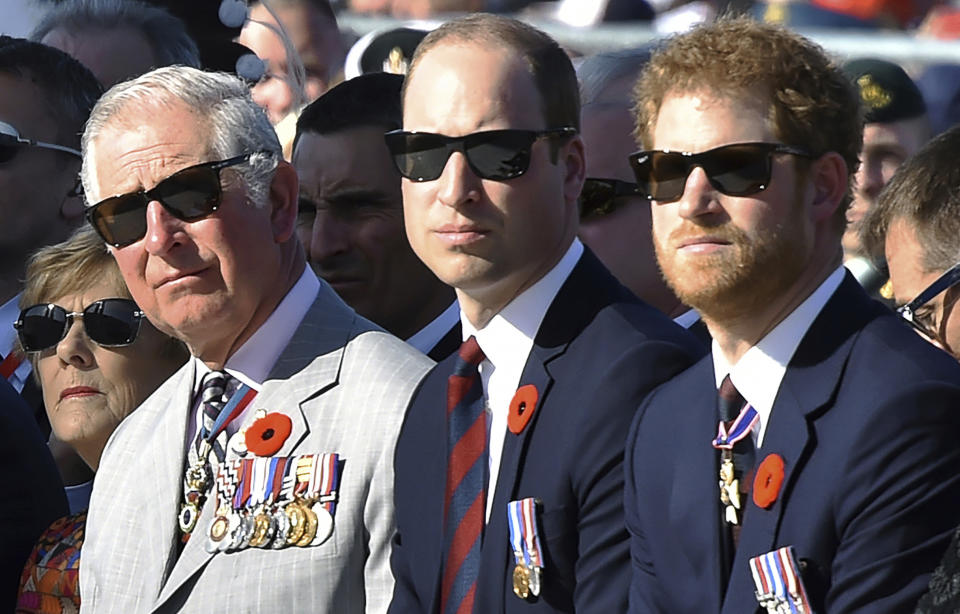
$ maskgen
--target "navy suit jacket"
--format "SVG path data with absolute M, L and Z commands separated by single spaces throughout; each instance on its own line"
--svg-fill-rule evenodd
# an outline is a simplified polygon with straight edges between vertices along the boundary
M 14 611 L 21 570 L 41 533 L 56 519 L 68 514 L 66 496 L 55 464 L 33 417 L 33 413 L 13 387 L 4 378 L 0 378 L 0 466 L 3 496 L 0 506 L 0 612 Z
M 763 510 L 748 496 L 739 543 L 728 583 L 721 569 L 721 517 L 718 482 L 718 453 L 709 445 L 717 430 L 715 377 L 710 356 L 653 393 L 639 412 L 627 444 L 625 504 L 633 564 L 630 598 L 631 613 L 750 614 L 759 610 L 748 565 L 749 558 L 788 545 L 794 546 L 815 613 L 898 613 L 911 611 L 947 545 L 960 512 L 960 369 L 954 358 L 924 342 L 887 309 L 869 299 L 849 273 L 800 343 L 780 386 L 756 461 L 778 453 L 785 463 L 784 479 L 775 503 Z
M 475 612 L 485 614 L 523 612 L 624 612 L 629 582 L 628 538 L 622 514 L 622 461 L 626 433 L 636 407 L 650 390 L 690 365 L 704 352 L 694 338 L 664 315 L 640 301 L 621 286 L 590 252 L 586 251 L 546 312 L 520 380 L 520 386 L 534 384 L 540 397 L 529 423 L 520 434 L 506 433 L 495 492 L 490 519 L 484 533 Z M 444 489 L 447 460 L 446 427 L 446 391 L 455 356 L 437 365 L 428 375 L 408 411 L 397 445 L 395 495 L 398 530 L 391 559 L 396 582 L 391 614 L 437 613 L 442 555 Z M 536 601 L 524 602 L 513 594 L 511 577 L 515 565 L 509 542 L 507 502 L 528 497 L 541 499 L 540 536 L 545 558 L 542 593 Z

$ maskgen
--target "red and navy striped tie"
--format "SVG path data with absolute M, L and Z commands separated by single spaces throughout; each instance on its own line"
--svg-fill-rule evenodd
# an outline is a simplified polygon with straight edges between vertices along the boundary
M 447 413 L 448 435 L 448 459 L 445 494 L 444 555 L 441 591 L 441 614 L 468 614 L 472 612 L 480 564 L 482 535 L 485 513 L 485 481 L 487 457 L 487 435 L 482 386 L 478 368 L 484 357 L 476 340 L 472 335 L 459 349 L 453 374 L 448 379 Z

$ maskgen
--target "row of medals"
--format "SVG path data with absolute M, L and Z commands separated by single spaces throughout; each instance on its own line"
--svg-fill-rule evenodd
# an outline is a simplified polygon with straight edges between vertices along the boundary
M 333 518 L 323 502 L 315 498 L 302 498 L 298 496 L 284 504 L 262 504 L 256 507 L 233 510 L 227 506 L 221 506 L 210 526 L 207 547 L 208 552 L 224 551 L 229 552 L 251 547 L 278 549 L 295 546 L 300 547 L 316 546 L 325 542 L 333 532 Z M 323 498 L 332 500 L 335 495 Z
M 320 545 L 329 538 L 333 530 L 333 517 L 325 506 L 326 502 L 335 500 L 336 492 L 320 497 L 307 497 L 295 496 L 291 502 L 262 504 L 252 508 L 232 509 L 229 503 L 233 498 L 224 494 L 221 504 L 210 526 L 206 548 L 210 552 L 231 552 L 250 547 L 280 549 L 293 546 L 304 547 Z M 209 465 L 204 461 L 208 448 L 202 447 L 198 460 L 188 471 L 186 478 L 188 490 L 180 517 L 181 530 L 188 534 L 193 531 L 212 477 Z M 297 473 L 302 473 L 298 466 Z

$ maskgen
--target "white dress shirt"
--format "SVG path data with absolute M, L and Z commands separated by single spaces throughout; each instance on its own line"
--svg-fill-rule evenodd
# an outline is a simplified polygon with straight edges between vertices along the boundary
M 441 339 L 454 327 L 460 316 L 459 302 L 455 299 L 442 313 L 420 330 L 406 340 L 406 342 L 424 354 L 428 354 Z
M 320 289 L 320 281 L 309 267 L 305 268 L 299 279 L 263 324 L 227 360 L 224 370 L 238 380 L 259 392 L 264 382 L 316 298 Z M 196 378 L 194 384 L 194 398 L 198 393 L 202 377 L 211 370 L 199 357 L 192 357 L 196 364 Z M 233 434 L 255 408 L 252 402 L 227 428 L 227 434 Z M 199 427 L 199 403 L 195 403 L 193 420 L 189 421 L 188 441 L 192 442 Z
M 0 353 L 5 358 L 16 346 L 17 335 L 13 326 L 19 317 L 20 311 L 19 302 L 22 294 L 17 294 L 0 308 L 0 347 Z M 32 368 L 30 361 L 24 358 L 8 380 L 18 393 L 22 392 L 23 388 L 31 374 Z
M 474 335 L 485 356 L 479 367 L 487 410 L 489 467 L 486 507 L 486 520 L 490 516 L 505 435 L 509 405 L 517 389 L 536 336 L 547 310 L 585 250 L 579 239 L 575 239 L 559 262 L 538 281 L 515 298 L 488 322 L 484 328 L 477 330 L 461 311 L 460 315 L 464 340 Z
M 844 279 L 845 268 L 840 266 L 805 300 L 755 345 L 751 347 L 735 365 L 730 365 L 714 339 L 712 349 L 717 389 L 728 373 L 732 382 L 742 396 L 758 413 L 759 421 L 751 433 L 757 447 L 762 446 L 763 439 L 773 406 L 788 365 L 801 341 L 816 318 Z

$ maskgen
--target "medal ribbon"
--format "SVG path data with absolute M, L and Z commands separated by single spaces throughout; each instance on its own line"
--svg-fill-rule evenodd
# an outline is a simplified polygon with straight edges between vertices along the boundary
M 320 464 L 323 469 L 323 473 L 318 494 L 328 512 L 333 515 L 335 511 L 337 491 L 340 479 L 339 468 L 339 455 L 335 453 L 323 453 Z
M 778 604 L 786 607 L 791 614 L 811 614 L 811 610 L 805 589 L 796 565 L 792 545 L 750 559 L 749 564 L 757 590 L 758 598 L 772 599 Z
M 759 420 L 759 416 L 755 409 L 750 405 L 746 405 L 741 411 L 733 422 L 728 430 L 723 421 L 719 422 L 717 438 L 712 441 L 713 448 L 720 449 L 732 450 L 735 444 L 748 435 Z
M 246 407 L 253 401 L 257 394 L 256 390 L 245 384 L 241 384 L 240 386 L 230 398 L 218 415 L 209 433 L 202 432 L 206 429 L 201 428 L 202 438 L 212 445 L 212 444 L 227 425 L 234 419 L 241 414 Z
M 510 501 L 508 505 L 507 511 L 510 530 L 510 541 L 517 565 L 526 565 L 528 556 L 525 550 L 523 533 L 524 529 L 521 508 L 522 501 Z
M 509 502 L 507 511 L 510 530 L 510 539 L 517 565 L 523 564 L 531 569 L 543 567 L 543 558 L 536 520 L 536 513 L 537 503 L 535 498 L 530 497 L 521 500 Z
M 281 458 L 274 458 L 272 465 L 272 481 L 267 504 L 273 504 L 279 498 L 283 485 L 286 472 L 290 459 L 288 456 Z

